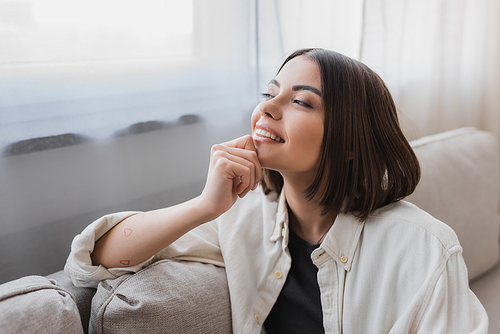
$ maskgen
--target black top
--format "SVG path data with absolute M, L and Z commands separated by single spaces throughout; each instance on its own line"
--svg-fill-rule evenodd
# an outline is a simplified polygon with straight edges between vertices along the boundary
M 283 288 L 276 302 L 264 323 L 264 328 L 268 334 L 281 333 L 324 333 L 322 312 L 319 286 L 317 280 L 317 274 L 318 270 L 311 260 L 311 254 L 320 244 L 314 245 L 298 237 L 290 228 L 290 234 L 288 247 L 291 255 L 291 267 Z

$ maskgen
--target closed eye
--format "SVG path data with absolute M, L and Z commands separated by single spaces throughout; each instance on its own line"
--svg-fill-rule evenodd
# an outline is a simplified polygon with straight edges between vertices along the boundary
M 301 106 L 308 108 L 313 108 L 312 106 L 305 102 L 297 99 L 296 98 L 293 102 Z M 261 93 L 261 97 L 265 99 L 269 99 L 274 97 L 274 96 L 268 93 Z
M 298 99 L 294 100 L 294 103 L 296 103 L 307 108 L 312 108 L 312 106 L 300 100 L 296 100 Z

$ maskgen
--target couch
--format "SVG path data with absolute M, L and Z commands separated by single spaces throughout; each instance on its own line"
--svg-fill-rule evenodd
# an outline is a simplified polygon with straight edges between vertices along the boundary
M 231 312 L 224 268 L 202 263 L 161 260 L 134 274 L 127 274 L 116 279 L 101 282 L 97 289 L 75 287 L 62 270 L 46 276 L 27 276 L 0 285 L 0 333 L 221 333 L 231 333 Z M 490 321 L 490 333 L 500 333 L 500 309 L 499 218 L 500 189 L 499 176 L 499 150 L 496 139 L 492 134 L 472 128 L 463 128 L 421 138 L 411 143 L 421 163 L 422 177 L 416 192 L 406 199 L 417 205 L 452 227 L 457 234 L 463 248 L 463 255 L 469 271 L 470 286 L 486 308 Z

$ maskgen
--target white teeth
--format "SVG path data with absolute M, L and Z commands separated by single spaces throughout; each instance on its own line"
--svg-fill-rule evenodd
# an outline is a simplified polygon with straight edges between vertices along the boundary
M 284 140 L 271 133 L 261 129 L 256 129 L 255 131 L 256 133 L 261 135 L 272 139 L 278 142 L 284 142 Z

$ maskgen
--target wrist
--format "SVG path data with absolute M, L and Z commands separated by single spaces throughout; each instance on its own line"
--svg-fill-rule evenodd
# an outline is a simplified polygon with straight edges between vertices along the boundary
M 204 198 L 200 195 L 192 200 L 193 202 L 193 210 L 197 211 L 200 218 L 200 225 L 207 222 L 217 219 L 222 213 L 220 213 L 216 210 L 214 205 L 208 201 L 204 200 Z

